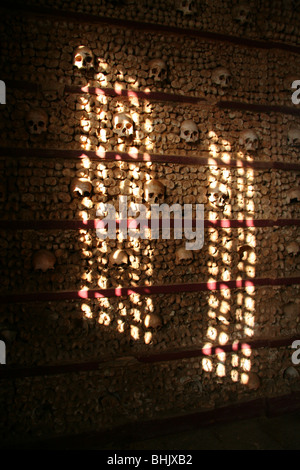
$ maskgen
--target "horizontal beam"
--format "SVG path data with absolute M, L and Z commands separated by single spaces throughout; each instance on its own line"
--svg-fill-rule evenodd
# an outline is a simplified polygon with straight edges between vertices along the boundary
M 121 97 L 129 99 L 132 98 L 136 98 L 157 101 L 176 102 L 193 104 L 206 103 L 209 105 L 207 99 L 200 97 L 195 97 L 186 95 L 182 95 L 160 92 L 147 92 L 143 91 L 122 89 L 118 90 L 117 89 L 105 88 L 82 86 L 71 86 L 67 85 L 64 89 L 65 93 L 74 94 L 88 94 L 100 96 Z
M 294 341 L 299 339 L 299 336 L 292 337 L 288 337 L 276 339 L 265 339 L 248 341 L 238 341 L 231 344 L 191 349 L 184 349 L 173 351 L 166 351 L 157 353 L 145 354 L 139 354 L 123 357 L 106 357 L 101 359 L 88 362 L 50 365 L 44 366 L 21 367 L 5 365 L 5 367 L 0 367 L 0 379 L 53 375 L 77 372 L 97 370 L 108 365 L 115 367 L 124 367 L 137 366 L 143 364 L 165 362 L 200 357 L 212 357 L 218 354 L 225 353 L 235 353 L 239 351 L 250 351 L 265 348 L 271 348 L 290 347 Z
M 117 151 L 88 151 L 79 149 L 75 150 L 47 149 L 34 149 L 14 147 L 0 147 L 0 157 L 9 158 L 37 158 L 73 160 L 82 160 L 87 158 L 92 161 L 101 162 L 110 161 L 119 161 L 133 163 L 141 163 L 145 162 L 178 164 L 179 165 L 210 166 L 238 168 L 248 168 L 260 170 L 267 169 L 271 169 L 287 171 L 300 171 L 300 163 L 295 163 L 283 162 L 277 161 L 273 162 L 269 161 L 250 161 L 241 159 L 237 160 L 231 158 L 227 156 L 223 158 L 215 158 L 210 156 L 209 152 L 203 152 L 198 156 L 172 155 L 162 154 L 115 152 Z
M 194 283 L 171 284 L 147 286 L 134 286 L 99 289 L 88 289 L 84 290 L 43 292 L 23 293 L 12 292 L 7 294 L 0 294 L 0 303 L 5 304 L 10 304 L 41 301 L 51 301 L 80 300 L 106 298 L 125 297 L 133 294 L 148 295 L 166 294 L 215 291 L 229 289 L 241 289 L 249 287 L 262 286 L 287 286 L 300 284 L 300 277 L 291 277 L 289 278 L 263 278 L 245 279 L 226 281 L 217 281 Z
M 146 99 L 152 101 L 179 102 L 192 104 L 196 105 L 200 103 L 209 106 L 216 106 L 220 109 L 247 111 L 266 114 L 277 113 L 287 115 L 300 116 L 300 111 L 297 107 L 273 105 L 254 104 L 236 101 L 232 101 L 224 100 L 211 102 L 209 98 L 196 97 L 190 96 L 159 92 L 147 92 L 135 90 L 105 88 L 82 86 L 65 86 L 65 93 L 76 94 L 85 94 L 115 97 Z
M 300 109 L 296 107 L 277 105 L 254 104 L 236 101 L 230 101 L 226 100 L 216 101 L 216 99 L 197 97 L 186 95 L 180 95 L 172 93 L 131 90 L 125 89 L 118 89 L 71 85 L 67 85 L 63 88 L 65 94 L 86 94 L 99 96 L 122 97 L 126 99 L 136 98 L 151 101 L 183 103 L 194 105 L 202 104 L 208 107 L 217 106 L 219 109 L 230 110 L 249 111 L 255 113 L 262 113 L 266 114 L 277 113 L 285 115 L 300 116 Z M 6 86 L 8 88 L 18 89 L 30 92 L 38 93 L 43 91 L 43 86 L 29 82 L 14 80 L 5 80 Z
M 98 228 L 104 228 L 105 224 L 100 219 L 82 220 L 24 220 L 19 219 L 15 220 L 0 220 L 0 229 L 5 230 L 82 230 L 94 230 Z M 218 220 L 204 220 L 204 228 L 237 228 L 274 227 L 296 226 L 300 226 L 300 219 L 247 219 L 239 220 L 222 219 Z M 139 225 L 135 219 L 127 219 L 127 228 L 138 229 Z M 170 219 L 170 227 L 174 229 L 174 220 Z M 192 222 L 192 227 L 196 228 L 196 221 L 194 218 Z M 120 221 L 116 219 L 116 228 L 118 229 Z M 151 219 L 148 222 L 148 227 L 151 228 Z M 162 226 L 162 220 L 160 220 L 160 229 Z

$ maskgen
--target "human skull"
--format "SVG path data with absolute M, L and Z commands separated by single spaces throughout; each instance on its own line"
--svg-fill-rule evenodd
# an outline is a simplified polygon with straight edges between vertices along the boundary
M 186 120 L 182 122 L 180 131 L 180 135 L 181 139 L 182 139 L 188 143 L 193 143 L 199 140 L 199 131 L 197 126 L 194 121 L 190 120 Z
M 87 197 L 91 195 L 92 189 L 92 185 L 90 181 L 88 179 L 84 178 L 74 178 L 71 183 L 70 189 L 73 196 Z
M 235 21 L 242 26 L 243 26 L 251 22 L 252 18 L 252 14 L 251 9 L 247 3 L 243 3 L 241 4 L 236 6 L 233 11 L 233 16 Z
M 300 129 L 298 128 L 291 128 L 288 132 L 288 138 L 287 138 L 289 146 L 296 147 L 300 146 Z
M 175 257 L 176 264 L 180 264 L 184 263 L 185 264 L 189 264 L 193 259 L 193 252 L 192 250 L 188 250 L 183 246 L 181 247 L 180 247 L 176 250 Z
M 283 374 L 284 378 L 290 380 L 294 380 L 299 379 L 299 373 L 295 367 L 291 366 L 286 369 L 285 370 Z
M 185 16 L 187 15 L 191 15 L 194 13 L 193 2 L 194 4 L 193 0 L 177 0 L 177 11 L 181 11 Z
M 167 68 L 166 64 L 163 60 L 159 59 L 154 59 L 149 62 L 149 78 L 153 78 L 154 82 L 159 82 L 164 81 L 167 77 Z
M 47 250 L 39 250 L 34 254 L 33 259 L 33 266 L 34 270 L 40 270 L 44 272 L 45 272 L 50 269 L 54 269 L 54 266 L 56 262 L 56 258 L 54 254 L 51 252 Z
M 48 120 L 48 116 L 46 112 L 44 110 L 40 109 L 31 109 L 28 113 L 26 118 L 26 122 L 28 130 L 29 130 L 30 134 L 37 135 L 39 135 L 47 131 Z
M 212 206 L 216 207 L 217 208 L 224 208 L 225 206 L 228 202 L 229 198 L 229 194 L 228 190 L 225 185 L 217 182 L 213 182 L 208 190 L 208 198 Z
M 241 383 L 242 383 L 247 386 L 250 390 L 257 390 L 260 386 L 260 379 L 258 375 L 253 372 L 249 372 L 241 374 Z
M 134 131 L 134 124 L 132 118 L 128 115 L 124 113 L 120 113 L 120 114 L 115 115 L 113 119 L 113 132 L 117 134 L 120 138 L 128 137 L 132 136 Z
M 109 259 L 109 263 L 112 267 L 113 266 L 123 267 L 128 265 L 128 257 L 127 253 L 123 250 L 117 249 L 110 254 Z
M 294 203 L 300 202 L 300 187 L 299 189 L 295 188 L 297 189 L 292 189 L 287 192 L 287 204 Z
M 212 74 L 212 78 L 213 82 L 222 88 L 225 88 L 230 86 L 231 82 L 231 75 L 228 69 L 227 69 L 223 67 L 218 67 L 220 68 L 215 69 L 213 73 Z
M 73 55 L 73 65 L 79 69 L 84 69 L 88 70 L 94 67 L 94 56 L 91 50 L 91 49 L 86 46 L 81 45 L 76 48 Z
M 239 140 L 239 144 L 247 151 L 250 152 L 254 152 L 258 150 L 259 146 L 259 139 L 257 135 L 254 131 L 250 130 L 246 130 L 241 133 Z
M 295 256 L 299 253 L 300 249 L 299 244 L 297 242 L 293 241 L 286 246 L 287 253 L 288 251 L 289 256 Z
M 249 245 L 243 245 L 238 249 L 238 253 L 240 258 L 240 260 L 246 260 L 249 262 L 255 261 L 255 252 L 253 248 Z
M 151 204 L 158 204 L 163 199 L 165 192 L 165 187 L 160 181 L 156 180 L 150 180 L 145 183 L 144 188 L 144 197 L 145 201 Z
M 148 314 L 147 314 L 144 320 L 144 324 L 146 327 L 147 328 L 151 328 L 155 329 L 161 327 L 162 325 L 162 319 L 159 315 L 152 313 Z

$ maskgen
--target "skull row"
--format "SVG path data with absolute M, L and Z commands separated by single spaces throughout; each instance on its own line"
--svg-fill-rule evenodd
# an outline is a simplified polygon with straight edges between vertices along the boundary
M 91 49 L 87 46 L 81 45 L 76 48 L 73 54 L 73 66 L 79 69 L 88 70 L 92 69 L 96 67 L 96 59 Z M 160 82 L 164 81 L 167 77 L 167 67 L 165 61 L 161 59 L 157 58 L 150 61 L 149 64 L 149 77 L 153 79 L 156 82 Z
M 253 14 L 250 4 L 246 3 L 240 3 L 232 9 L 232 16 L 235 22 L 241 26 L 245 26 L 253 22 Z M 197 5 L 195 0 L 176 0 L 176 10 L 184 16 L 192 16 L 196 14 L 197 10 Z
M 31 135 L 40 135 L 47 131 L 48 121 L 48 115 L 43 109 L 31 109 L 26 116 L 26 126 Z M 125 113 L 115 114 L 113 121 L 113 132 L 119 136 L 119 138 L 131 138 L 134 134 L 134 122 L 130 115 Z M 180 129 L 180 138 L 187 143 L 194 143 L 198 141 L 200 135 L 199 130 L 196 124 L 193 120 L 186 120 L 182 122 Z M 244 130 L 239 137 L 239 143 L 242 148 L 249 152 L 256 152 L 259 148 L 259 136 L 252 130 Z M 290 147 L 300 147 L 300 129 L 296 128 L 291 128 L 288 132 L 287 142 Z
M 75 49 L 73 56 L 73 66 L 79 69 L 88 70 L 95 68 L 95 58 L 93 53 L 91 49 L 86 46 L 80 46 Z M 162 82 L 166 80 L 168 72 L 166 62 L 159 58 L 154 58 L 149 63 L 149 78 L 151 78 L 156 82 Z M 230 87 L 231 81 L 231 75 L 228 69 L 224 67 L 217 67 L 212 74 L 212 79 L 214 83 L 222 88 Z

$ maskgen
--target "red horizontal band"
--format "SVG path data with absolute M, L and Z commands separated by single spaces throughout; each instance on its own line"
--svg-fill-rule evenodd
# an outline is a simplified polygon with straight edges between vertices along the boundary
M 0 220 L 0 229 L 9 230 L 77 230 L 82 229 L 91 230 L 105 227 L 105 223 L 98 219 L 86 220 L 23 220 L 19 219 L 17 220 Z M 222 219 L 218 220 L 204 220 L 204 228 L 243 228 L 296 226 L 300 226 L 300 219 L 249 219 L 239 220 Z M 127 228 L 134 229 L 138 229 L 139 225 L 135 219 L 127 219 Z M 170 218 L 170 227 L 174 228 L 174 220 Z M 192 227 L 196 228 L 196 221 L 194 218 L 192 222 Z M 118 230 L 119 224 L 119 220 L 116 220 L 116 227 Z M 151 228 L 151 220 L 145 225 Z M 162 221 L 160 220 L 159 226 L 162 227 Z
M 265 339 L 243 342 L 243 341 L 225 345 L 218 345 L 207 347 L 184 350 L 167 351 L 157 353 L 132 355 L 126 358 L 126 366 L 135 365 L 138 363 L 155 363 L 200 357 L 211 357 L 221 353 L 231 353 L 241 351 L 250 351 L 265 348 L 272 348 L 287 347 L 291 346 L 294 341 L 300 338 L 295 336 L 286 338 L 274 339 L 269 340 Z M 73 372 L 99 370 L 99 368 L 109 362 L 114 362 L 116 365 L 120 359 L 120 366 L 124 367 L 124 358 L 120 357 L 106 357 L 99 360 L 81 363 L 73 363 L 56 365 L 25 367 L 21 367 L 5 365 L 4 367 L 0 367 L 0 379 L 52 375 L 69 373 Z
M 208 106 L 213 104 L 222 109 L 232 109 L 249 111 L 257 113 L 263 113 L 267 114 L 274 113 L 278 113 L 287 115 L 300 116 L 300 109 L 291 106 L 254 104 L 244 102 L 223 100 L 216 103 L 210 103 L 209 99 L 184 95 L 180 95 L 172 93 L 158 92 L 149 92 L 133 90 L 123 89 L 118 90 L 105 87 L 101 88 L 85 86 L 69 86 L 65 86 L 65 93 L 78 94 L 84 93 L 94 95 L 100 95 L 114 97 L 123 97 L 128 99 L 133 98 L 143 99 L 156 101 L 173 102 L 180 102 L 193 104 L 206 103 Z
M 170 93 L 160 92 L 149 92 L 133 90 L 123 89 L 118 90 L 104 87 L 102 88 L 83 86 L 76 86 L 67 85 L 65 88 L 65 93 L 76 94 L 80 94 L 85 93 L 95 95 L 101 95 L 105 96 L 131 98 L 135 98 L 158 101 L 164 101 L 181 102 L 193 104 L 197 104 L 201 102 L 206 102 L 207 100 L 201 97 L 196 97 L 185 95 L 179 95 Z
M 74 160 L 87 158 L 93 161 L 99 162 L 108 161 L 119 161 L 135 163 L 140 162 L 167 163 L 183 165 L 229 167 L 236 168 L 273 169 L 287 171 L 300 171 L 300 164 L 287 162 L 253 161 L 240 160 L 216 158 L 209 156 L 209 152 L 201 152 L 201 155 L 205 154 L 207 157 L 195 156 L 174 155 L 139 153 L 132 153 L 109 151 L 105 152 L 99 151 L 68 150 L 54 149 L 36 149 L 5 147 L 0 147 L 0 156 L 14 158 L 14 159 L 23 157 L 44 159 L 45 158 L 54 159 L 58 158 L 67 160 L 70 159 Z
M 31 302 L 40 301 L 50 301 L 79 300 L 103 298 L 124 297 L 134 294 L 147 295 L 168 294 L 194 292 L 209 291 L 229 289 L 236 289 L 259 286 L 277 286 L 296 285 L 300 284 L 300 277 L 293 277 L 289 278 L 279 278 L 275 279 L 267 278 L 260 278 L 226 281 L 217 281 L 194 283 L 171 284 L 150 286 L 134 286 L 100 289 L 91 289 L 76 291 L 35 292 L 33 293 L 12 293 L 0 295 L 0 301 L 2 304 Z
M 296 116 L 300 116 L 300 109 L 297 107 L 285 106 L 273 105 L 255 104 L 238 102 L 230 101 L 224 101 L 217 102 L 217 106 L 221 109 L 228 109 L 245 110 L 254 112 L 259 113 L 277 113 L 291 115 Z

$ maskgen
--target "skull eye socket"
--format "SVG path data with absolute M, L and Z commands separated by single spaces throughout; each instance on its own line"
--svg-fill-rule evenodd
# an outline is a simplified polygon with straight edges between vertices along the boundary
M 154 196 L 154 193 L 152 192 L 150 193 L 149 194 L 149 198 L 151 198 L 151 200 Z
M 129 123 L 127 123 L 126 126 L 127 129 L 131 129 L 132 125 Z
M 28 124 L 31 128 L 32 127 L 34 123 L 31 119 L 29 122 L 28 120 Z
M 43 121 L 39 121 L 38 124 L 39 127 L 44 127 L 44 122 Z
M 189 131 L 187 129 L 185 132 L 184 130 L 184 135 L 188 136 L 189 135 Z
M 83 57 L 81 55 L 77 55 L 75 58 L 75 61 L 78 62 L 82 62 L 83 61 Z
M 116 126 L 117 129 L 121 129 L 122 125 L 121 123 L 117 123 Z
M 156 69 L 158 68 L 153 68 L 152 71 L 152 73 L 156 74 L 158 70 Z
M 92 62 L 92 58 L 89 56 L 87 57 L 85 58 L 87 59 L 85 59 L 87 63 L 91 63 Z

